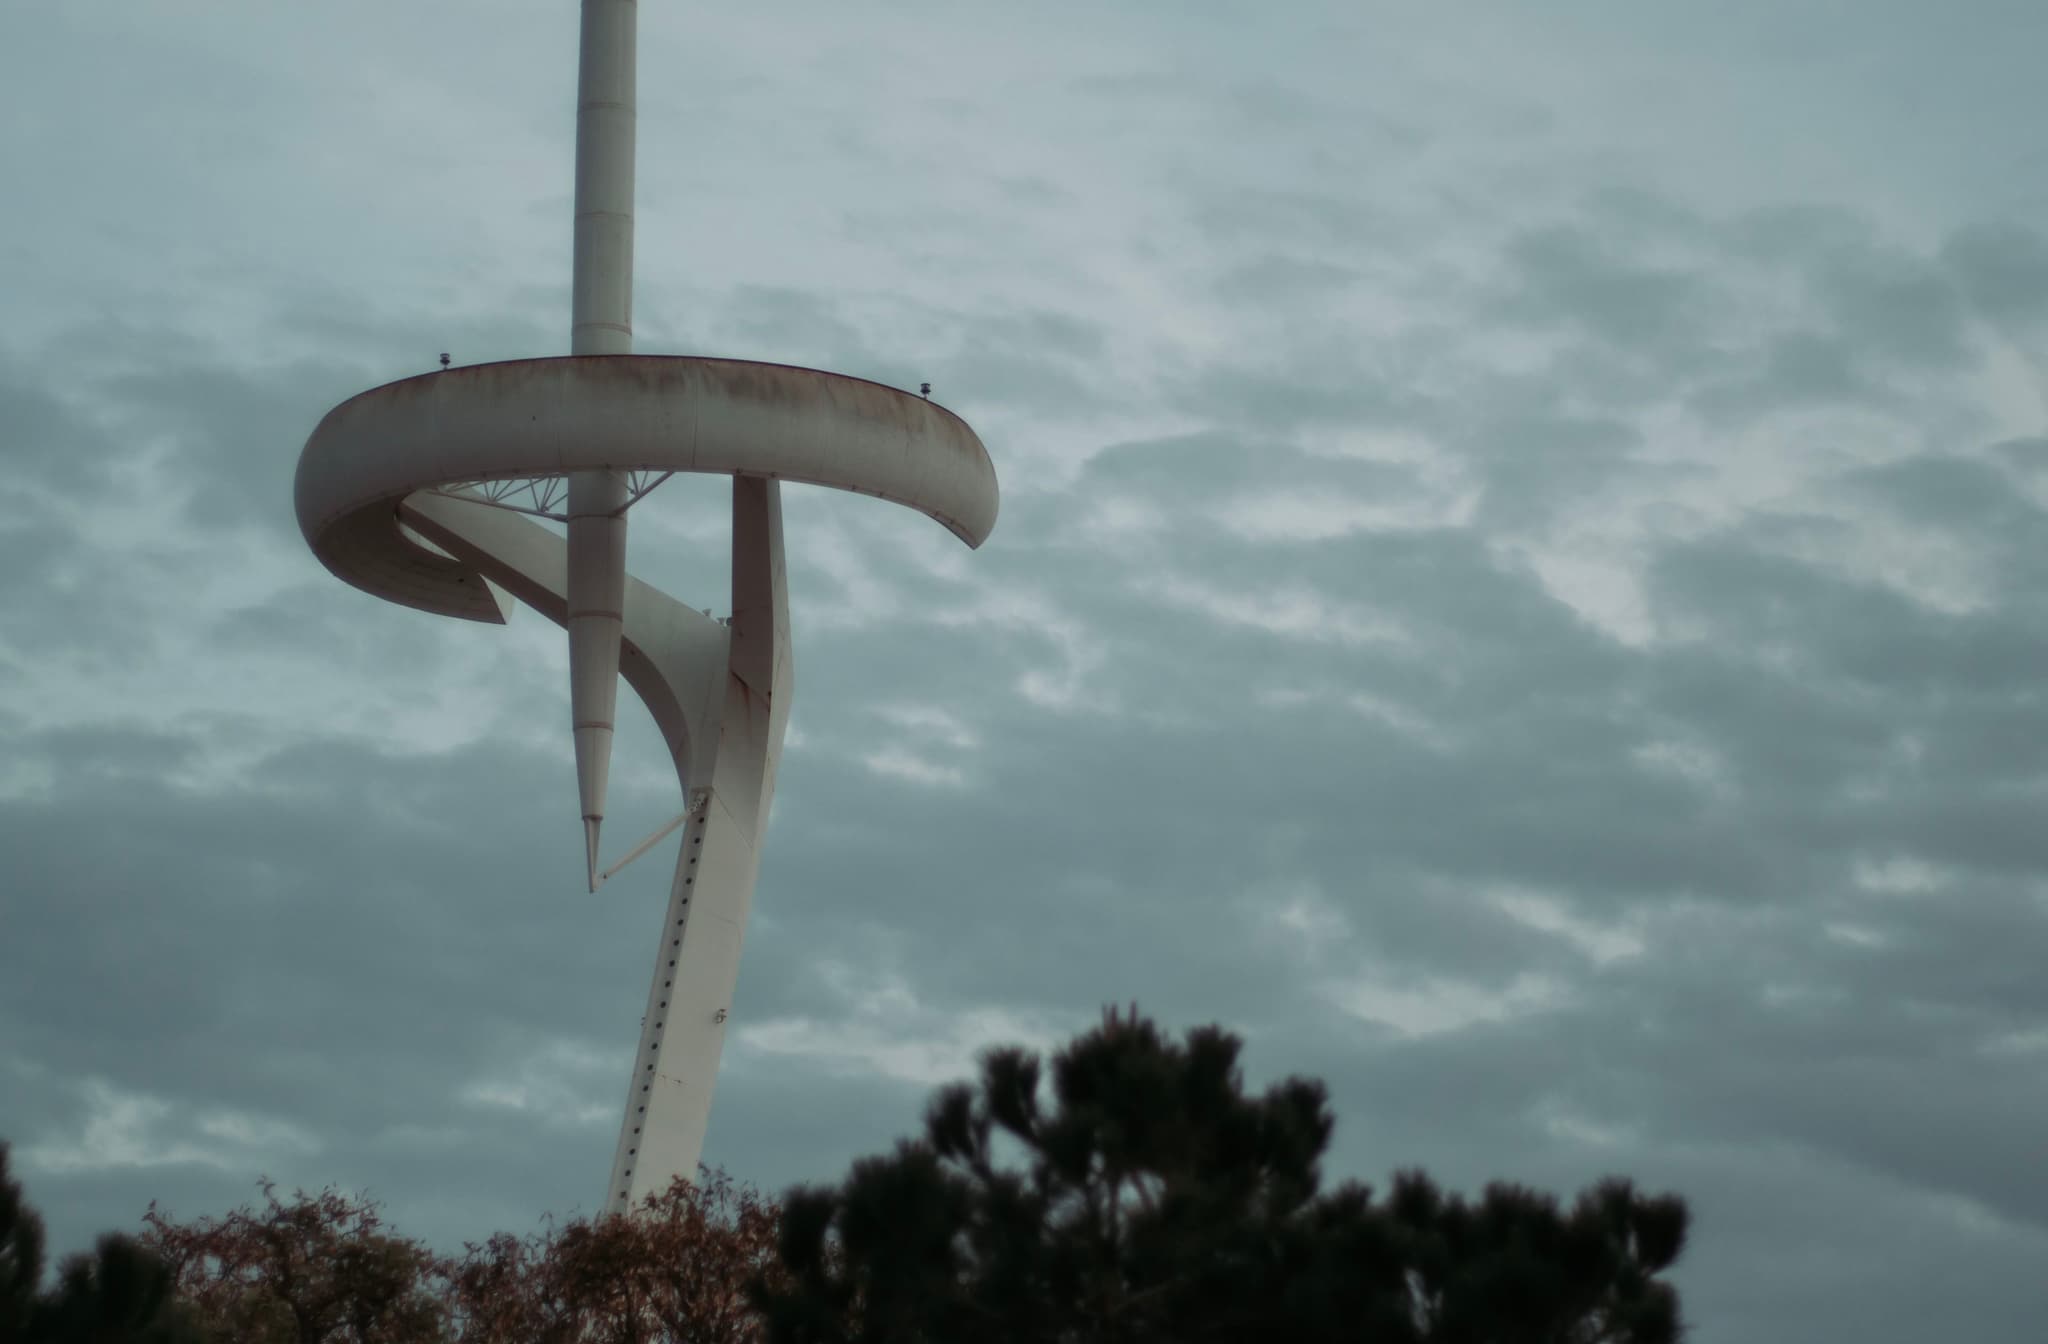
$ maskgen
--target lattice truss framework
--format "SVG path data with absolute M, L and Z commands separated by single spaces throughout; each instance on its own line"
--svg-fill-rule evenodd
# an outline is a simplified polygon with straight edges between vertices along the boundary
M 563 475 L 484 479 L 453 483 L 425 492 L 482 504 L 566 524 L 567 477 Z M 674 475 L 675 471 L 632 470 L 624 473 L 628 484 L 628 496 L 621 513 Z

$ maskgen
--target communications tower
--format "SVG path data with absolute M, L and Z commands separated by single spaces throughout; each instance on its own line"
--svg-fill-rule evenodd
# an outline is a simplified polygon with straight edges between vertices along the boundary
M 580 820 L 590 890 L 679 829 L 682 835 L 604 1206 L 620 1212 L 698 1166 L 789 708 L 792 678 L 780 491 L 783 480 L 827 486 L 897 501 L 933 517 L 974 548 L 996 522 L 999 489 L 987 451 L 965 422 L 924 397 L 857 378 L 763 362 L 631 353 L 637 0 L 582 0 L 570 355 L 449 368 L 364 391 L 327 412 L 303 448 L 294 488 L 298 522 L 316 557 L 342 581 L 396 603 L 443 615 L 502 624 L 501 591 L 566 628 Z M 679 472 L 731 477 L 731 614 L 716 620 L 630 575 L 626 568 L 628 511 Z M 643 699 L 671 752 L 681 790 L 681 815 L 604 867 L 600 849 L 619 678 Z

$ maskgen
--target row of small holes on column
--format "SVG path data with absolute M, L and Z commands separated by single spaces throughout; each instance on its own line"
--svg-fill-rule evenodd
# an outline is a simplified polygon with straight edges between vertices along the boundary
M 708 823 L 708 805 L 705 813 L 697 817 L 689 843 L 691 850 L 685 868 L 694 869 L 697 864 L 704 831 Z M 679 952 L 682 935 L 687 923 L 689 896 L 684 896 L 678 903 L 672 950 Z M 649 1062 L 645 1065 L 647 1073 L 654 1073 L 655 1065 L 651 1057 L 658 1053 L 666 1018 L 657 1018 L 654 1031 L 648 1043 Z M 685 872 L 684 886 L 694 885 L 694 872 Z M 644 1099 L 651 1090 L 651 1082 L 643 1082 L 641 1090 Z M 630 1180 L 632 1168 L 629 1164 L 622 1172 L 622 1179 Z M 672 988 L 673 979 L 673 974 L 663 982 L 664 991 Z M 628 1158 L 637 1156 L 637 1144 L 628 1148 Z M 646 1105 L 643 1099 L 635 1114 L 644 1116 Z M 673 973 L 677 958 L 670 957 L 667 968 Z M 667 1006 L 667 999 L 662 999 L 657 1006 L 663 1011 Z M 641 1132 L 642 1126 L 635 1125 L 632 1132 L 636 1136 Z M 626 1198 L 627 1189 L 621 1189 L 619 1197 Z

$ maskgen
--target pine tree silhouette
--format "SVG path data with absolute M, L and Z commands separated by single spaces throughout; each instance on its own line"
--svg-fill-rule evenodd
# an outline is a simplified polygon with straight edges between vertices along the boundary
M 131 1238 L 114 1233 L 100 1237 L 94 1251 L 66 1257 L 52 1291 L 39 1291 L 43 1264 L 43 1234 L 40 1216 L 24 1202 L 20 1186 L 8 1176 L 8 1146 L 0 1141 L 0 1342 L 28 1344 L 206 1344 L 206 1338 L 188 1311 L 176 1299 L 174 1277 L 162 1261 Z
M 1357 1182 L 1322 1193 L 1320 1163 L 1334 1125 L 1321 1082 L 1291 1077 L 1254 1096 L 1243 1091 L 1238 1038 L 1209 1026 L 1171 1042 L 1132 1006 L 1067 1044 L 1046 1066 L 1035 1052 L 1010 1047 L 985 1054 L 978 1087 L 956 1083 L 934 1096 L 922 1137 L 855 1164 L 842 1185 L 790 1192 L 779 1246 L 785 1282 L 756 1284 L 754 1295 L 775 1344 L 917 1344 L 954 1340 L 1144 1344 L 1261 1339 L 1478 1344 L 1554 1341 L 1670 1344 L 1681 1332 L 1676 1291 L 1657 1278 L 1683 1250 L 1688 1211 L 1676 1196 L 1641 1197 L 1627 1181 L 1610 1180 L 1584 1193 L 1567 1213 L 1547 1194 L 1498 1183 L 1473 1202 L 1444 1194 L 1421 1172 L 1399 1173 L 1384 1200 Z
M 25 1338 L 36 1307 L 44 1259 L 44 1231 L 41 1217 L 23 1201 L 21 1186 L 9 1175 L 9 1145 L 0 1141 L 0 1342 Z

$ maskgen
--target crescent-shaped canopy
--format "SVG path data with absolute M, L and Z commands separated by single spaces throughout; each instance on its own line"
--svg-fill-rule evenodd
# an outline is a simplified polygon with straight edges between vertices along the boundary
M 468 566 L 420 546 L 399 527 L 398 505 L 416 491 L 484 480 L 554 476 L 586 470 L 739 474 L 817 484 L 895 500 L 934 517 L 970 546 L 979 546 L 993 527 L 998 509 L 998 485 L 988 453 L 971 429 L 954 414 L 916 395 L 865 380 L 792 366 L 699 357 L 619 355 L 532 359 L 459 367 L 390 383 L 341 402 L 321 420 L 302 451 L 295 484 L 296 515 L 312 551 L 333 574 L 359 588 L 400 604 L 474 620 L 503 620 L 487 584 Z

